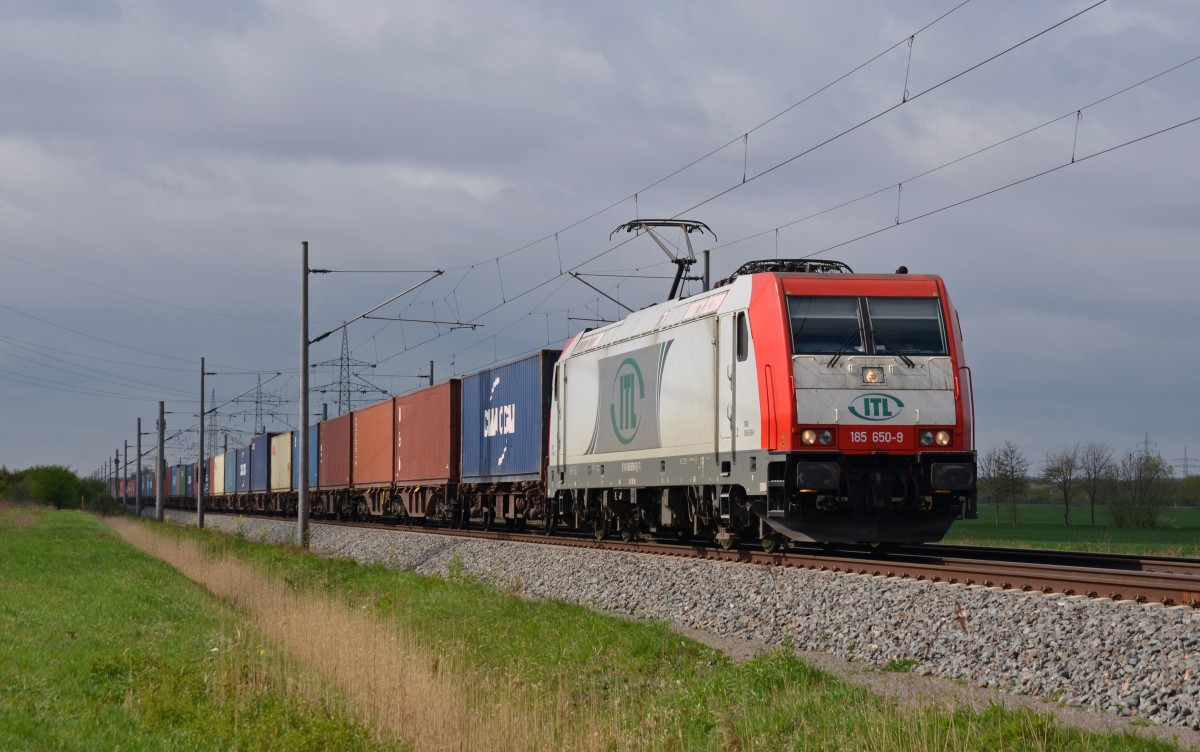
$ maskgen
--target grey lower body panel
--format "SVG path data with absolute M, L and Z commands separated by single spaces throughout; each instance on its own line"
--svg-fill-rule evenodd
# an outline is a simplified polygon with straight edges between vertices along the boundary
M 740 521 L 729 518 L 732 512 L 723 507 L 714 516 L 717 529 L 740 530 L 740 535 L 760 526 L 794 540 L 824 542 L 934 542 L 942 539 L 955 519 L 974 516 L 975 492 L 975 458 L 972 452 L 926 452 L 907 454 L 846 455 L 837 451 L 807 451 L 777 452 L 758 450 L 732 456 L 688 455 L 626 461 L 591 462 L 550 468 L 552 497 L 558 492 L 592 495 L 587 492 L 633 490 L 636 506 L 647 493 L 645 510 L 653 516 L 658 492 L 683 487 L 711 487 L 714 500 L 726 496 L 740 504 Z

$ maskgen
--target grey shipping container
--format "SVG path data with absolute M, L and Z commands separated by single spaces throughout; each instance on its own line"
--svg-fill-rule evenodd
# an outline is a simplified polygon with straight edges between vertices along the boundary
M 553 383 L 553 368 L 561 351 L 543 350 L 531 356 L 466 376 L 462 381 L 462 481 L 469 483 L 535 480 L 542 477 L 546 460 L 549 423 L 550 390 Z
M 223 479 L 224 483 L 224 494 L 234 494 L 237 489 L 237 479 L 238 475 L 237 466 L 237 449 L 225 451 L 225 466 Z

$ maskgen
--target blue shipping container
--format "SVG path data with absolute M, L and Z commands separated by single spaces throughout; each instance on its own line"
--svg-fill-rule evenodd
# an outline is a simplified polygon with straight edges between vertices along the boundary
M 278 434 L 265 434 L 253 438 L 250 447 L 250 491 L 255 492 L 265 492 L 269 490 L 270 484 L 270 441 L 271 437 Z
M 225 464 L 223 484 L 224 486 L 223 492 L 230 495 L 234 494 L 237 489 L 236 483 L 238 475 L 237 470 L 237 449 L 225 451 Z
M 309 458 L 309 489 L 315 489 L 318 485 L 319 459 L 318 425 L 310 425 L 308 450 Z M 297 431 L 293 432 L 292 447 L 293 460 L 292 462 L 293 488 L 298 490 L 300 478 L 300 451 Z
M 180 476 L 178 466 L 171 466 L 169 470 L 170 487 L 169 496 L 174 497 L 181 496 L 178 483 Z
M 190 464 L 183 467 L 183 473 L 185 480 L 185 496 L 189 498 L 194 498 L 196 494 L 195 485 L 195 464 Z
M 240 448 L 236 450 L 236 493 L 250 493 L 250 466 L 249 447 L 245 448 Z
M 540 478 L 546 461 L 549 424 L 550 391 L 553 384 L 553 368 L 561 351 L 544 350 L 532 356 L 464 377 L 462 381 L 462 481 L 470 483 L 533 480 Z

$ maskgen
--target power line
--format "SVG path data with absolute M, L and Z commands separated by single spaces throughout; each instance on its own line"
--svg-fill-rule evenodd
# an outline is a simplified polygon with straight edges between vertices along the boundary
M 235 320 L 251 321 L 263 323 L 294 324 L 294 321 L 270 319 L 234 315 L 217 311 L 212 311 L 183 306 L 138 295 L 103 285 L 43 266 L 39 264 L 0 250 L 0 255 L 50 274 L 74 281 L 80 284 L 132 299 L 164 307 L 193 313 Z
M 742 181 L 676 214 L 673 218 L 677 218 L 732 192 L 825 146 L 906 105 L 1011 52 L 1107 2 L 1107 0 L 1099 0 L 1092 5 L 983 60 L 900 102 L 887 108 L 832 136 L 748 178 L 744 177 Z
M 522 245 L 496 257 L 502 259 L 552 239 L 565 232 L 602 215 L 628 201 L 637 199 L 638 195 L 652 189 L 742 140 L 747 135 L 760 129 L 844 80 L 935 25 L 968 4 L 971 0 L 965 0 L 912 33 L 839 76 L 758 124 L 721 145 L 640 189 L 594 212 L 563 227 L 557 231 Z M 491 261 L 470 265 L 470 269 Z

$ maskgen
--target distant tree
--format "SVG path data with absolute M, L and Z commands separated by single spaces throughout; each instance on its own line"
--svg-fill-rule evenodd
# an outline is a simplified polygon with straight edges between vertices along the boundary
M 1064 526 L 1069 526 L 1069 512 L 1072 494 L 1075 489 L 1080 473 L 1080 445 L 1077 443 L 1070 447 L 1066 447 L 1047 453 L 1044 463 L 1042 477 L 1043 482 L 1055 489 L 1061 497 L 1064 505 Z
M 1011 506 L 1012 520 L 1013 524 L 1017 524 L 1017 502 L 1027 494 L 1029 486 L 1027 475 L 1029 463 L 1020 450 L 1013 442 L 1006 440 L 1003 447 L 989 449 L 980 462 L 979 469 L 979 480 L 982 492 L 992 497 L 995 504 L 996 524 L 999 525 L 1000 514 L 999 509 L 1002 500 L 1008 500 Z
M 0 466 L 0 499 L 17 500 L 19 501 L 24 500 L 27 494 L 25 490 L 24 478 L 22 472 L 18 470 L 10 470 L 5 466 Z
M 977 479 L 978 491 L 979 496 L 985 500 L 990 500 L 994 503 L 995 515 L 995 525 L 1000 526 L 1000 511 L 999 470 L 1000 450 L 994 447 L 986 452 L 979 460 Z
M 1200 475 L 1186 477 L 1182 479 L 1179 484 L 1179 500 L 1182 505 L 1191 506 L 1200 506 Z
M 1095 527 L 1095 512 L 1097 500 L 1114 475 L 1113 450 L 1105 442 L 1090 441 L 1082 447 L 1079 456 L 1079 481 L 1089 502 L 1091 514 L 1091 525 Z
M 1169 465 L 1156 455 L 1144 452 L 1129 452 L 1116 466 L 1114 489 L 1115 493 L 1109 507 L 1116 527 L 1152 528 L 1156 526 L 1160 509 L 1167 504 L 1172 488 L 1170 481 L 1173 471 Z
M 55 508 L 77 506 L 80 499 L 80 482 L 77 476 L 67 467 L 55 465 L 33 467 L 23 472 L 28 484 L 30 500 L 37 503 L 56 506 Z

